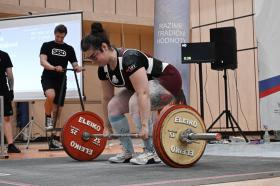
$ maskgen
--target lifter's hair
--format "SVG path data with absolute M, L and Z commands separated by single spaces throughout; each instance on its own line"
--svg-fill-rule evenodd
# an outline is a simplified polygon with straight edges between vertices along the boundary
M 83 52 L 84 52 L 92 48 L 96 50 L 101 50 L 102 52 L 101 45 L 102 47 L 102 43 L 106 43 L 109 48 L 111 48 L 111 45 L 106 33 L 106 32 L 103 28 L 102 24 L 98 22 L 93 22 L 91 26 L 91 33 L 83 38 L 81 41 L 81 48 Z
M 54 30 L 54 33 L 58 33 L 57 32 L 61 33 L 65 33 L 66 36 L 67 32 L 67 27 L 65 25 L 61 24 L 59 25 L 57 25 Z

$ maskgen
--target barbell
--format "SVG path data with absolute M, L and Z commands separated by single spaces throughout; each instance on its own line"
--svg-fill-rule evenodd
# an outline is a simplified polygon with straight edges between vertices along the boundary
M 206 145 L 206 140 L 221 140 L 221 133 L 206 133 L 205 125 L 199 114 L 192 107 L 184 105 L 171 105 L 164 108 L 160 113 L 157 120 L 154 125 L 152 134 L 155 151 L 164 163 L 172 167 L 190 167 L 200 159 L 204 152 Z M 65 152 L 74 159 L 80 161 L 87 161 L 92 160 L 99 156 L 104 150 L 107 142 L 107 138 L 130 137 L 135 138 L 141 138 L 140 134 L 111 134 L 107 135 L 103 134 L 104 126 L 103 119 L 96 114 L 88 111 L 83 111 L 76 113 L 69 118 L 63 127 L 61 134 L 61 139 Z
M 184 130 L 186 131 L 181 132 L 179 138 L 182 142 L 191 143 L 195 140 L 219 140 L 220 136 L 220 133 L 193 133 L 191 129 Z M 112 138 L 127 137 L 135 138 L 139 138 L 143 137 L 139 134 L 100 134 L 90 134 L 90 133 L 85 131 L 85 132 L 82 133 L 82 136 L 81 136 L 84 141 L 87 141 L 91 139 L 92 138 Z M 148 136 L 151 137 L 153 136 Z

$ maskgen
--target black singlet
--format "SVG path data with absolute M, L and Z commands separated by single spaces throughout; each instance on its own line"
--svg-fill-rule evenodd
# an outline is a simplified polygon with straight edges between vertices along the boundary
M 134 89 L 131 82 L 129 78 L 130 76 L 131 75 L 139 69 L 143 67 L 146 69 L 148 80 L 151 80 L 160 76 L 162 73 L 164 69 L 168 64 L 169 63 L 164 63 L 161 61 L 155 58 L 149 57 L 147 55 L 140 51 L 135 49 L 116 49 L 118 57 L 117 67 L 113 70 L 110 69 L 108 65 L 101 67 L 98 68 L 98 76 L 100 80 L 109 80 L 113 86 L 118 87 L 125 87 L 130 90 L 134 90 Z

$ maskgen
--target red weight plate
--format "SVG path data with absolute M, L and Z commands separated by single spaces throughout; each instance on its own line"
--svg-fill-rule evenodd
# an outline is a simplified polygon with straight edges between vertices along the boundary
M 86 161 L 93 160 L 101 154 L 105 148 L 107 140 L 106 138 L 99 138 L 97 137 L 91 138 L 87 141 L 82 139 L 83 132 L 87 132 L 91 134 L 102 134 L 104 129 L 104 124 L 102 119 L 97 115 L 91 112 L 87 111 L 78 112 L 71 116 L 68 120 L 63 127 L 61 134 L 62 144 L 66 153 L 71 157 L 76 160 L 82 161 Z
M 191 166 L 199 160 L 205 150 L 206 142 L 202 140 L 197 140 L 196 142 L 189 144 L 184 143 L 180 141 L 180 134 L 187 129 L 191 129 L 194 133 L 205 133 L 206 131 L 205 126 L 203 121 L 197 112 L 192 108 L 188 106 L 184 105 L 172 105 L 164 108 L 161 112 L 156 124 L 154 125 L 153 136 L 153 140 L 156 151 L 158 155 L 167 165 L 178 168 L 189 167 Z

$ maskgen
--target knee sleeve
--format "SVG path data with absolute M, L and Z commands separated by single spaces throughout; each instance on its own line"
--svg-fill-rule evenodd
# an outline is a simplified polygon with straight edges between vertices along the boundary
M 109 116 L 109 120 L 113 129 L 115 133 L 121 134 L 128 133 L 130 132 L 129 127 L 129 125 L 126 117 L 124 116 L 126 115 L 118 115 L 116 116 Z M 119 138 L 123 147 L 126 152 L 132 153 L 134 152 L 133 147 L 132 141 L 130 137 L 121 137 Z

